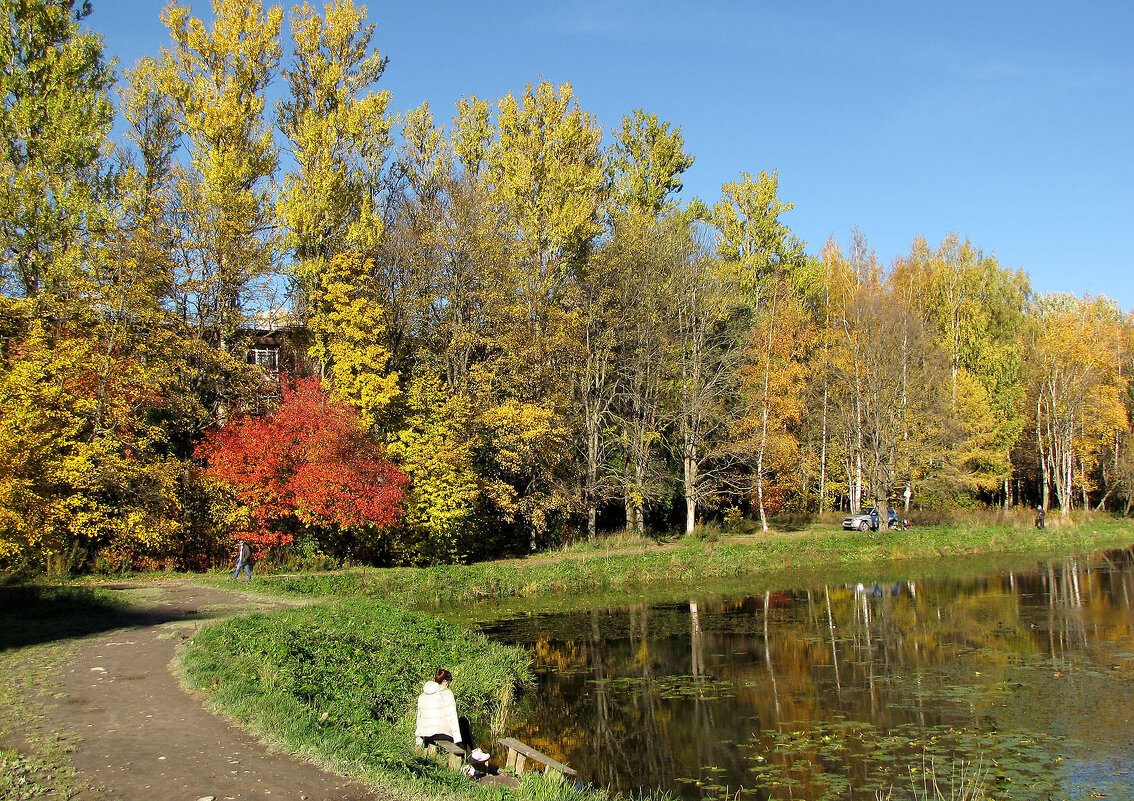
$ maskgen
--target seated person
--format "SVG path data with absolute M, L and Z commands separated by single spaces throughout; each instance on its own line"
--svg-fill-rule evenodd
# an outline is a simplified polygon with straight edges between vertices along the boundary
M 432 681 L 426 682 L 421 694 L 417 698 L 417 725 L 415 736 L 426 746 L 441 740 L 447 740 L 460 746 L 473 756 L 474 761 L 485 761 L 489 755 L 478 749 L 474 749 L 472 727 L 468 725 L 468 718 L 457 717 L 457 701 L 449 687 L 452 682 L 452 674 L 442 667 L 438 667 Z M 485 759 L 476 759 L 482 755 Z
M 458 717 L 454 695 L 449 688 L 452 681 L 452 674 L 447 669 L 437 668 L 434 679 L 425 683 L 417 704 L 417 718 L 415 735 L 423 745 L 429 745 L 442 740 L 452 742 L 462 747 L 469 755 L 474 763 L 486 763 L 490 755 L 474 747 L 468 718 Z

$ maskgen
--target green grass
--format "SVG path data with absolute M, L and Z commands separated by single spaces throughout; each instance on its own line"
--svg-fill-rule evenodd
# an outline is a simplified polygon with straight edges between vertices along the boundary
M 529 657 L 522 649 L 496 644 L 482 635 L 426 615 L 406 611 L 381 602 L 355 598 L 343 603 L 304 607 L 270 615 L 256 614 L 228 620 L 198 633 L 180 660 L 179 668 L 187 685 L 207 692 L 212 706 L 266 741 L 335 771 L 390 789 L 400 798 L 435 798 L 454 793 L 478 795 L 475 786 L 464 777 L 424 757 L 412 746 L 417 694 L 438 665 L 451 669 L 460 713 L 469 717 L 480 741 L 487 745 L 489 725 L 506 711 L 517 688 L 530 680 Z
M 1134 522 L 1100 517 L 1042 531 L 1018 525 L 962 525 L 917 527 L 901 531 L 872 533 L 846 532 L 828 525 L 814 525 L 805 531 L 709 541 L 688 536 L 673 543 L 636 547 L 628 552 L 617 543 L 606 551 L 592 544 L 585 549 L 544 554 L 525 560 L 418 568 L 360 569 L 328 574 L 256 579 L 260 589 L 271 592 L 342 596 L 360 594 L 422 608 L 461 605 L 488 599 L 542 597 L 570 594 L 634 593 L 659 585 L 686 587 L 783 570 L 812 570 L 957 556 L 1061 553 L 1131 545 L 1134 540 Z

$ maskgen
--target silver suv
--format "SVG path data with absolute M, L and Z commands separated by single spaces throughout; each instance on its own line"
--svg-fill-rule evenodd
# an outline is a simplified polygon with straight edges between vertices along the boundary
M 856 529 L 862 531 L 872 530 L 877 531 L 880 526 L 880 518 L 875 507 L 870 507 L 857 514 L 853 514 L 844 518 L 842 525 L 844 529 L 852 530 Z M 887 507 L 887 527 L 892 530 L 899 528 L 899 521 L 897 513 L 893 508 Z

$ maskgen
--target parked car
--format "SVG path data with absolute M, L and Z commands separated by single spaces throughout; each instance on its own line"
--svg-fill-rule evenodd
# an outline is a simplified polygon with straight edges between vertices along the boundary
M 880 517 L 875 507 L 870 507 L 857 514 L 853 514 L 843 518 L 843 528 L 849 530 L 856 529 L 861 531 L 872 530 L 877 531 L 880 526 Z M 899 528 L 899 517 L 893 508 L 887 507 L 887 526 L 890 530 Z

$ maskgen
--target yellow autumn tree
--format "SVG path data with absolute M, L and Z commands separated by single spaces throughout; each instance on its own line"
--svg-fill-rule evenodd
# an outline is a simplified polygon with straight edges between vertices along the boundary
M 358 410 L 361 422 L 370 429 L 378 426 L 391 402 L 400 394 L 398 374 L 387 370 L 389 355 L 382 338 L 384 323 L 381 307 L 374 303 L 371 263 L 357 255 L 339 254 L 325 263 L 318 283 L 309 288 L 309 302 L 313 311 L 309 323 L 315 342 L 310 355 L 323 363 L 335 397 L 349 403 Z
M 472 409 L 466 397 L 450 392 L 437 376 L 423 373 L 412 380 L 406 393 L 407 415 L 387 448 L 387 453 L 409 477 L 410 482 L 404 501 L 403 532 L 393 547 L 399 560 L 407 564 L 422 564 L 459 561 L 469 556 L 476 545 L 477 510 L 480 494 L 478 478 L 474 468 L 473 440 L 470 436 Z
M 1023 272 L 1006 269 L 967 240 L 950 234 L 934 249 L 922 238 L 916 238 L 908 256 L 898 260 L 888 280 L 895 293 L 928 324 L 936 344 L 949 358 L 949 408 L 958 425 L 945 470 L 963 498 L 1000 491 L 1007 502 L 1006 486 L 1012 471 L 1010 455 L 1021 435 L 1026 415 L 1021 342 L 1025 305 L 1031 292 Z
M 188 159 L 175 169 L 179 224 L 175 240 L 180 267 L 178 304 L 198 329 L 198 335 L 225 351 L 231 349 L 259 280 L 272 272 L 278 249 L 270 183 L 277 166 L 277 150 L 265 114 L 265 91 L 280 60 L 280 29 L 283 15 L 278 6 L 265 10 L 259 0 L 214 0 L 212 26 L 193 16 L 190 8 L 172 3 L 162 11 L 162 20 L 170 31 L 173 46 L 163 50 L 161 61 L 161 87 L 173 101 L 178 129 L 187 143 Z
M 167 448 L 166 431 L 146 419 L 146 410 L 153 408 L 160 385 L 136 358 L 115 358 L 107 371 L 98 337 L 81 335 L 59 339 L 49 336 L 39 321 L 35 323 L 8 345 L 5 362 L 0 367 L 0 524 L 0 563 L 46 568 L 53 572 L 89 569 L 100 551 L 160 553 L 179 529 L 176 512 L 180 473 L 179 462 L 160 453 Z
M 1049 489 L 1053 488 L 1062 516 L 1067 516 L 1075 505 L 1075 488 L 1079 488 L 1085 501 L 1091 486 L 1090 471 L 1102 445 L 1130 424 L 1122 401 L 1126 379 L 1119 371 L 1122 343 L 1121 313 L 1114 303 L 1103 296 L 1078 298 L 1060 293 L 1041 297 L 1032 319 L 1027 343 L 1031 374 L 1037 454 L 1042 477 L 1044 507 L 1049 503 Z
M 382 169 L 390 147 L 389 91 L 375 89 L 387 62 L 373 44 L 375 25 L 366 21 L 366 9 L 348 0 L 332 0 L 320 12 L 306 2 L 294 8 L 290 18 L 293 46 L 291 62 L 283 71 L 290 93 L 277 104 L 279 127 L 288 140 L 294 166 L 285 178 L 276 208 L 286 228 L 285 244 L 295 256 L 290 269 L 298 290 L 298 311 L 314 338 L 309 353 L 336 397 L 356 407 L 365 426 L 378 427 L 391 401 L 399 395 L 398 375 L 389 369 L 390 356 L 384 337 L 387 325 L 373 262 L 384 233 L 381 205 Z
M 323 262 L 347 250 L 372 254 L 383 229 L 379 197 L 382 187 L 381 174 L 390 145 L 389 91 L 375 89 L 387 62 L 373 44 L 375 25 L 366 21 L 366 9 L 348 0 L 327 2 L 321 14 L 306 2 L 294 8 L 289 20 L 293 45 L 292 61 L 282 70 L 290 93 L 277 103 L 278 125 L 287 139 L 294 166 L 285 176 L 277 210 L 287 229 L 286 244 L 297 258 L 296 273 L 303 287 L 317 282 Z
M 486 466 L 486 499 L 497 505 L 502 515 L 528 528 L 526 545 L 534 547 L 555 516 L 568 511 L 570 494 L 563 486 L 563 471 L 570 462 L 570 438 L 561 436 L 570 427 L 572 382 L 582 355 L 577 274 L 599 232 L 605 165 L 601 148 L 601 131 L 594 117 L 580 108 L 570 84 L 538 83 L 517 96 L 509 94 L 498 102 L 495 139 L 488 145 L 481 177 L 486 201 L 503 230 L 502 254 L 493 250 L 496 270 L 483 275 L 484 359 L 470 371 L 469 386 L 479 396 L 477 422 L 486 440 L 501 448 Z M 455 151 L 464 164 L 477 149 L 477 117 L 470 106 Z
M 743 402 L 737 429 L 748 452 L 749 467 L 754 479 L 754 495 L 763 530 L 768 530 L 765 490 L 766 478 L 779 472 L 784 480 L 783 469 L 797 446 L 793 432 L 802 410 L 801 398 L 810 334 L 797 282 L 806 263 L 802 244 L 779 218 L 794 206 L 779 199 L 777 175 L 761 173 L 755 178 L 744 172 L 740 180 L 722 186 L 722 199 L 713 207 L 713 222 L 720 234 L 718 252 L 737 271 L 743 296 L 750 305 L 754 326 L 746 341 Z

